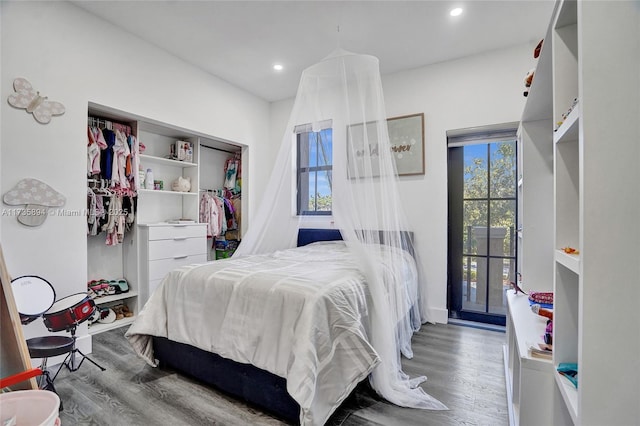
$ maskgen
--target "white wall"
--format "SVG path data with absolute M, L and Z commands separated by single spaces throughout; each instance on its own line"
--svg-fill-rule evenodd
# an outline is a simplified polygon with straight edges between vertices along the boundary
M 264 141 L 269 129 L 269 106 L 266 102 L 196 68 L 66 2 L 3 2 L 1 6 L 1 110 L 0 181 L 2 195 L 24 177 L 33 177 L 46 182 L 65 195 L 67 209 L 80 210 L 86 208 L 86 120 L 89 101 L 252 147 Z M 58 298 L 86 290 L 87 270 L 87 244 L 85 216 L 75 217 L 50 217 L 39 228 L 28 228 L 19 224 L 14 217 L 3 216 L 0 221 L 3 251 L 11 275 L 38 274 L 53 282 Z M 37 123 L 29 113 L 10 107 L 6 101 L 16 77 L 24 77 L 45 95 L 66 105 L 66 113 L 45 125 Z M 250 162 L 246 173 L 258 182 L 267 180 L 268 175 L 254 162 Z M 41 321 L 36 321 L 25 328 L 27 337 L 46 333 Z M 243 195 L 250 205 L 255 191 L 247 184 Z M 86 325 L 79 333 L 86 334 Z
M 415 234 L 428 288 L 427 298 L 431 320 L 446 323 L 448 314 L 447 309 L 447 161 L 446 134 L 447 130 L 519 121 L 523 110 L 525 99 L 522 94 L 524 87 L 523 79 L 527 71 L 535 66 L 532 44 L 512 48 L 447 62 L 382 77 L 387 116 L 391 117 L 423 112 L 425 116 L 425 175 L 401 177 L 400 187 L 401 197 L 411 227 Z M 294 102 L 290 99 L 271 104 L 271 143 L 278 147 Z

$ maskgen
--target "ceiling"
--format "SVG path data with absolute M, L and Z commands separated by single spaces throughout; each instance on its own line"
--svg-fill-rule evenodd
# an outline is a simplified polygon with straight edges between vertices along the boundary
M 539 41 L 545 34 L 554 4 L 553 0 L 510 0 L 496 1 L 474 0 L 423 1 L 186 1 L 103 1 L 77 0 L 75 4 L 198 67 L 268 101 L 281 100 L 295 95 L 301 72 L 339 47 L 354 52 L 378 56 L 382 75 L 507 47 Z M 451 17 L 448 11 L 457 5 L 465 9 L 459 17 Z M 281 63 L 285 68 L 278 72 L 273 70 L 274 63 Z

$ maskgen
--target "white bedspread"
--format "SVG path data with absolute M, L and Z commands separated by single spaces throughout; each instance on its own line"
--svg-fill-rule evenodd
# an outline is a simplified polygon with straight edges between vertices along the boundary
M 158 336 L 195 346 L 241 363 L 248 363 L 287 379 L 287 391 L 301 407 L 301 423 L 307 425 L 323 424 L 359 381 L 365 378 L 380 360 L 367 339 L 367 292 L 363 275 L 359 272 L 354 260 L 343 242 L 326 242 L 273 253 L 221 260 L 199 265 L 182 267 L 171 272 L 151 297 L 126 335 L 136 352 L 150 364 L 156 366 L 150 336 Z

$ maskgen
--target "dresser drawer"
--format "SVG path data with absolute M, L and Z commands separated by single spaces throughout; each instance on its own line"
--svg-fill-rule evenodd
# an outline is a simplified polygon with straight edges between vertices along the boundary
M 149 235 L 148 239 L 151 241 L 154 240 L 181 239 L 198 237 L 202 237 L 206 238 L 206 225 L 178 225 L 156 226 L 150 226 L 148 231 Z
M 199 237 L 195 238 L 191 238 L 148 241 L 148 257 L 149 261 L 160 259 L 165 259 L 172 258 L 177 259 L 187 256 L 203 254 L 206 256 L 207 248 L 206 237 Z
M 207 260 L 207 254 L 199 254 L 197 255 L 183 256 L 176 258 L 161 259 L 149 261 L 149 281 L 160 280 L 166 276 L 172 270 L 181 266 L 197 263 L 205 263 Z

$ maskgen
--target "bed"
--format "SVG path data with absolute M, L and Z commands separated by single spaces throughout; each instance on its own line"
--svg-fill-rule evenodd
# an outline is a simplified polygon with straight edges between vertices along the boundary
M 126 335 L 136 352 L 152 366 L 170 367 L 205 382 L 291 422 L 306 424 L 323 424 L 339 405 L 379 362 L 378 355 L 367 339 L 367 287 L 337 230 L 300 229 L 297 248 L 264 255 L 251 256 L 182 267 L 171 272 L 152 296 Z M 415 279 L 416 273 L 412 256 L 403 250 L 399 261 L 406 263 L 406 279 Z

